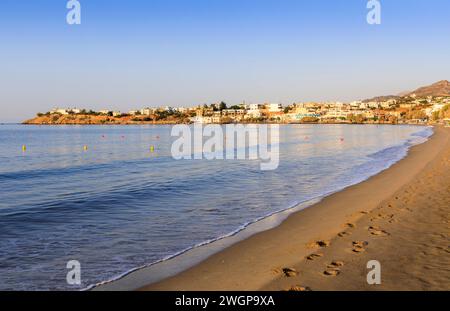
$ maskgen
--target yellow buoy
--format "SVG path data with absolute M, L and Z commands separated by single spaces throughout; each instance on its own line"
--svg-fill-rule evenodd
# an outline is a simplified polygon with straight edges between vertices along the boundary
M 88 150 L 88 146 L 86 145 L 84 145 L 83 150 L 86 151 Z
M 22 147 L 22 151 L 24 151 L 25 153 L 26 149 L 26 145 L 23 145 Z
M 153 153 L 154 151 L 154 146 L 150 146 L 150 152 Z

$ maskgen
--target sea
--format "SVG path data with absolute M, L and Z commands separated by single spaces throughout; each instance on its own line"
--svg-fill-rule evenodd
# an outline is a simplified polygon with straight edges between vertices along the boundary
M 386 169 L 406 156 L 411 146 L 425 142 L 434 133 L 431 127 L 400 125 L 279 125 L 279 164 L 277 169 L 263 171 L 258 160 L 178 160 L 173 158 L 171 148 L 176 138 L 171 135 L 172 125 L 114 126 L 42 126 L 6 124 L 0 126 L 0 290 L 88 290 L 97 284 L 117 279 L 136 269 L 167 261 L 198 247 L 235 235 L 251 225 L 264 219 L 363 181 Z M 74 260 L 80 263 L 80 285 L 68 282 L 67 277 L 72 268 L 66 264 Z

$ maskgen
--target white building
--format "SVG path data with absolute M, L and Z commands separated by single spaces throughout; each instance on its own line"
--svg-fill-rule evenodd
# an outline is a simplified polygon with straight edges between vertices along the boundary
M 360 108 L 363 103 L 361 102 L 363 101 L 354 101 L 350 103 L 350 106 L 353 108 Z
M 211 116 L 195 116 L 190 118 L 190 121 L 197 124 L 208 124 L 213 123 L 213 117 Z M 214 120 L 217 120 L 217 117 L 214 117 Z M 220 118 L 219 116 L 219 120 L 220 122 Z
M 379 103 L 374 101 L 370 102 L 368 102 L 367 105 L 369 108 L 374 108 L 376 109 L 380 107 Z
M 55 108 L 51 110 L 50 113 L 55 114 L 57 113 L 63 115 L 67 115 L 69 114 L 69 110 L 67 109 Z
M 266 107 L 267 108 L 269 112 L 273 113 L 280 112 L 283 110 L 282 104 L 274 103 L 269 103 L 271 104 L 267 104 Z
M 382 103 L 380 104 L 382 108 L 387 109 L 391 108 L 395 106 L 397 102 L 395 99 L 391 99 L 384 102 L 380 102 Z
M 258 111 L 260 110 L 262 105 L 258 104 L 252 104 L 248 105 L 248 110 L 251 111 Z
M 369 108 L 369 107 L 368 103 L 365 103 L 361 102 L 359 106 L 359 109 L 365 110 Z
M 445 104 L 434 104 L 432 107 L 425 109 L 425 112 L 428 117 L 431 117 L 435 112 L 439 111 L 445 107 Z
M 331 118 L 336 119 L 343 118 L 347 118 L 347 117 L 351 112 L 348 110 L 342 109 L 338 107 L 333 107 L 335 108 L 330 108 L 325 115 L 324 118 Z
M 147 108 L 149 107 L 142 109 L 140 111 L 142 115 L 149 115 L 153 114 L 154 110 L 153 108 Z
M 188 112 L 188 108 L 182 107 L 176 107 L 178 108 L 174 108 L 174 110 L 180 112 L 180 113 L 184 113 Z

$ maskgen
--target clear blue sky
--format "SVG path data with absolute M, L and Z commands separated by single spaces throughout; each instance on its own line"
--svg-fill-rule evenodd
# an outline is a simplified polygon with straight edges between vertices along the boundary
M 372 26 L 366 23 L 366 0 L 156 0 L 137 1 L 80 0 L 82 7 L 82 25 L 70 26 L 66 24 L 66 0 L 0 0 L 0 122 L 19 121 L 56 106 L 73 106 L 97 109 L 108 108 L 126 111 L 136 107 L 160 105 L 187 106 L 224 100 L 229 103 L 270 101 L 288 104 L 295 101 L 324 100 L 349 100 L 400 92 L 450 77 L 450 0 L 382 0 L 382 25 Z

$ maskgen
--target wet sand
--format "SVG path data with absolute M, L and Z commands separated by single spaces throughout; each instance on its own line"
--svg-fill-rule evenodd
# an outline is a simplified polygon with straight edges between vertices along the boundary
M 324 199 L 319 203 L 293 214 L 278 227 L 259 233 L 228 248 L 210 257 L 201 263 L 175 276 L 141 289 L 146 290 L 295 290 L 450 290 L 450 278 L 450 128 L 436 127 L 434 135 L 425 143 L 411 148 L 407 157 L 386 170 L 362 183 L 347 188 Z M 366 276 L 369 271 L 366 266 L 369 260 L 378 260 L 381 265 L 381 285 L 367 285 Z

